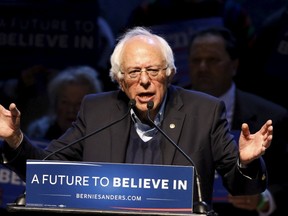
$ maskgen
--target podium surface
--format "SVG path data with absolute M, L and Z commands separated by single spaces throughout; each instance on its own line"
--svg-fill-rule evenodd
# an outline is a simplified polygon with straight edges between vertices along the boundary
M 66 214 L 87 215 L 104 215 L 102 216 L 111 215 L 115 215 L 113 216 L 120 215 L 137 216 L 141 215 L 146 216 L 204 216 L 208 214 L 179 214 L 175 213 L 157 212 L 150 212 L 120 211 L 97 210 L 93 209 L 89 209 L 67 208 L 45 208 L 31 207 L 21 206 L 13 204 L 8 204 L 7 207 L 7 211 L 10 213 L 18 213 L 21 215 L 26 215 L 24 214 L 31 215 L 37 215 L 41 214 L 41 216 L 47 215 L 58 214 Z

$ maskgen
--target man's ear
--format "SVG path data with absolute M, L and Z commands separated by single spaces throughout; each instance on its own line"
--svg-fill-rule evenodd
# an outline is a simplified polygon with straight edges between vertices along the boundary
M 171 84 L 173 79 L 176 72 L 175 69 L 170 69 L 170 75 L 168 77 L 168 84 Z
M 122 78 L 121 81 L 118 77 L 117 80 L 117 81 L 119 85 L 119 87 L 124 93 L 124 81 Z

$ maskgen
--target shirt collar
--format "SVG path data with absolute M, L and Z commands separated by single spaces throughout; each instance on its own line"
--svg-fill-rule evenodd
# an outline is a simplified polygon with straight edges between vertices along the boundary
M 157 130 L 154 126 L 153 128 L 150 126 L 146 124 L 142 123 L 135 113 L 133 109 L 131 109 L 131 116 L 134 123 L 134 125 L 136 129 L 136 131 L 142 140 L 146 142 L 149 141 L 157 132 Z M 167 92 L 161 105 L 160 109 L 155 118 L 154 123 L 155 124 L 158 126 L 160 126 L 163 120 L 165 104 L 166 104 Z
M 167 92 L 164 97 L 164 99 L 161 105 L 160 109 L 157 114 L 154 120 L 154 123 L 158 126 L 160 126 L 163 120 L 165 104 L 166 104 L 167 96 Z M 133 109 L 131 109 L 131 113 L 132 119 L 134 122 L 135 123 L 143 125 L 146 125 L 142 123 L 136 114 Z

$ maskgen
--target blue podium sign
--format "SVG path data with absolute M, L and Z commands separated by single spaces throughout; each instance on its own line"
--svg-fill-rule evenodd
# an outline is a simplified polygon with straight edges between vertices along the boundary
M 168 212 L 179 213 L 187 213 L 191 214 L 193 211 L 193 200 L 194 168 L 185 166 L 144 165 L 132 164 L 101 163 L 83 162 L 49 161 L 27 160 L 27 167 L 26 192 L 26 207 L 76 208 L 104 210 L 127 211 Z

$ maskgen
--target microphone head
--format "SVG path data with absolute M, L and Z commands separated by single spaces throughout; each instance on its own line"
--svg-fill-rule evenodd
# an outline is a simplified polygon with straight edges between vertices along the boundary
M 153 108 L 154 104 L 154 102 L 152 101 L 148 101 L 147 106 L 148 110 L 151 110 Z
M 136 104 L 136 100 L 135 99 L 131 99 L 129 102 L 129 106 L 130 108 L 134 108 Z

